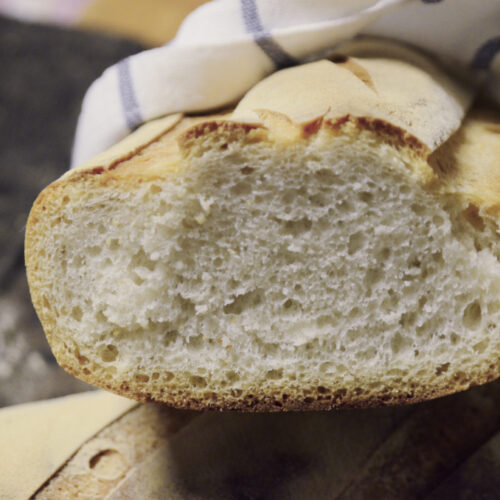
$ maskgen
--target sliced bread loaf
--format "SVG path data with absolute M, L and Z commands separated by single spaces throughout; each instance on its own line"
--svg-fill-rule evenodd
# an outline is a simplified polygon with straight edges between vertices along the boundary
M 428 62 L 415 65 L 401 60 L 339 56 L 278 72 L 254 87 L 232 113 L 198 117 L 171 116 L 145 126 L 123 143 L 89 163 L 70 172 L 44 190 L 35 203 L 27 225 L 26 262 L 33 301 L 57 360 L 66 370 L 93 384 L 140 400 L 161 401 L 177 407 L 252 410 L 314 409 L 414 402 L 458 391 L 500 376 L 500 251 L 498 231 L 500 141 L 498 116 L 475 110 L 464 119 L 470 95 Z

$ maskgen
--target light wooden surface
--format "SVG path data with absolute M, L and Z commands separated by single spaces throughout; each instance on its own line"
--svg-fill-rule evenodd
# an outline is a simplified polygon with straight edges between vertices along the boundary
M 136 40 L 147 46 L 161 46 L 175 36 L 179 25 L 188 13 L 207 1 L 205 0 L 93 0 L 82 13 L 78 26 L 85 29 L 98 30 Z

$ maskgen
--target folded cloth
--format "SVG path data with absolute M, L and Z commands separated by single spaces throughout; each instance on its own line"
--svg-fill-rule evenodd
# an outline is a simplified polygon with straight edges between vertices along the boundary
M 465 71 L 476 81 L 481 80 L 500 104 L 500 0 L 383 0 L 217 0 L 201 6 L 184 21 L 173 41 L 164 46 L 145 51 L 121 61 L 108 69 L 90 87 L 84 99 L 75 137 L 72 161 L 74 167 L 113 145 L 142 123 L 166 114 L 178 112 L 200 112 L 232 104 L 263 77 L 279 68 L 290 66 L 340 45 L 358 35 L 381 36 L 415 45 L 458 70 Z

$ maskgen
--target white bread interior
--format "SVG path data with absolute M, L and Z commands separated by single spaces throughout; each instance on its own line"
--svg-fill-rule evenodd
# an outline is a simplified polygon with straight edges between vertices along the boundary
M 180 114 L 155 123 L 110 154 L 65 175 L 39 195 L 27 226 L 26 260 L 33 301 L 58 362 L 70 372 L 98 386 L 141 400 L 161 401 L 184 408 L 230 408 L 246 410 L 305 409 L 376 405 L 418 401 L 450 393 L 500 376 L 500 254 L 497 220 L 499 194 L 491 181 L 500 174 L 498 120 L 473 113 L 463 121 L 470 96 L 436 69 L 431 73 L 402 61 L 349 58 L 318 62 L 277 73 L 256 86 L 230 115 L 184 119 Z

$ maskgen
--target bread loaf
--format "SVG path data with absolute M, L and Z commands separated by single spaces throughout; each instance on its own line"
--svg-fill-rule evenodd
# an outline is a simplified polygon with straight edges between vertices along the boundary
M 277 72 L 253 88 L 231 113 L 202 117 L 171 116 L 145 126 L 119 146 L 67 174 L 41 192 L 31 211 L 26 231 L 26 261 L 33 302 L 57 360 L 68 371 L 92 384 L 143 401 L 160 401 L 180 408 L 267 411 L 371 406 L 426 400 L 492 380 L 500 375 L 500 252 L 498 230 L 500 158 L 499 115 L 476 110 L 466 116 L 469 93 L 428 62 L 416 57 L 414 62 L 373 57 L 361 58 L 343 55 Z

